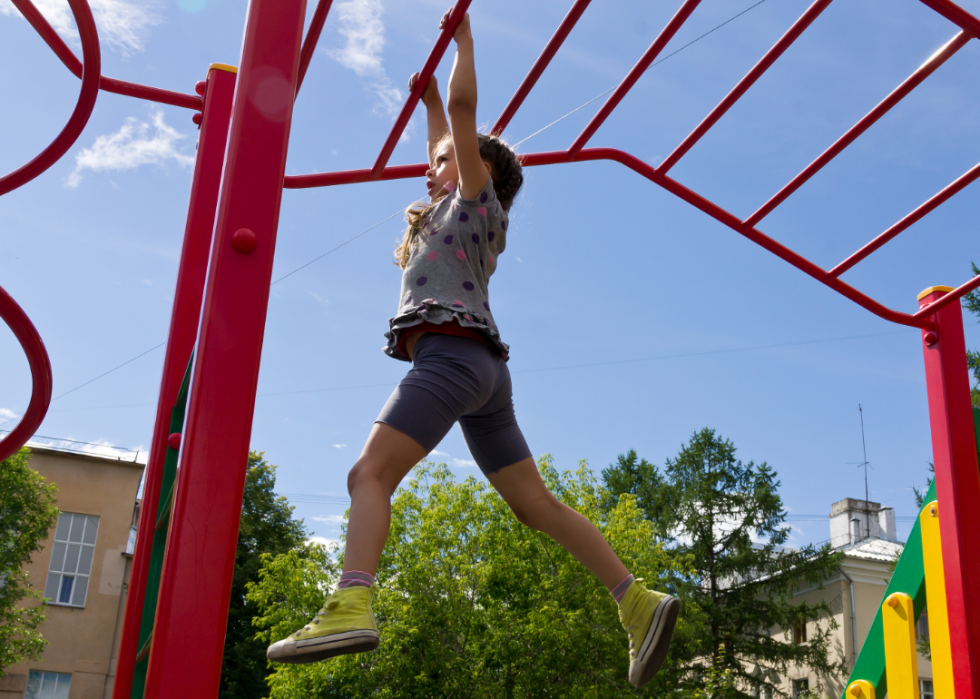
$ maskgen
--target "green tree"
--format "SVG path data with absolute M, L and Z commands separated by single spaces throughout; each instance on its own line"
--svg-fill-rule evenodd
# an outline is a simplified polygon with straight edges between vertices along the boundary
M 616 463 L 602 471 L 602 481 L 608 492 L 605 505 L 608 510 L 614 507 L 621 495 L 628 494 L 635 497 L 639 507 L 654 524 L 661 521 L 667 513 L 662 509 L 667 506 L 661 495 L 663 479 L 657 468 L 645 459 L 640 459 L 635 450 L 631 449 L 625 454 L 619 455 Z M 661 540 L 670 536 L 665 532 L 657 532 Z
M 967 356 L 968 366 L 973 375 L 975 384 L 971 389 L 971 395 L 972 403 L 975 408 L 980 408 L 980 351 L 967 350 Z M 967 310 L 975 316 L 980 323 L 980 288 L 964 296 L 964 304 Z M 974 276 L 980 275 L 980 269 L 978 269 L 975 263 L 970 263 Z
M 252 621 L 259 611 L 255 603 L 249 600 L 246 595 L 248 584 L 258 581 L 264 555 L 284 554 L 303 545 L 307 535 L 303 522 L 292 518 L 293 509 L 285 498 L 274 494 L 276 466 L 265 461 L 263 452 L 252 452 L 249 455 L 240 523 L 222 668 L 220 699 L 257 699 L 268 696 L 266 677 L 269 673 L 265 656 L 266 644 L 256 639 Z
M 551 539 L 520 524 L 495 490 L 471 477 L 458 482 L 446 466 L 423 463 L 414 469 L 408 486 L 397 491 L 393 500 L 391 533 L 378 570 L 374 607 L 383 641 L 375 653 L 345 656 L 314 665 L 279 665 L 270 679 L 273 699 L 314 699 L 330 697 L 613 697 L 662 695 L 667 687 L 656 680 L 638 693 L 627 683 L 628 645 L 607 589 Z M 595 522 L 630 569 L 654 588 L 674 590 L 694 573 L 681 556 L 667 557 L 632 496 L 625 496 L 610 510 L 603 507 L 606 495 L 584 464 L 575 472 L 557 472 L 548 456 L 537 464 L 545 481 L 558 498 Z M 262 610 L 255 621 L 265 642 L 281 639 L 314 616 L 328 588 L 335 583 L 337 570 L 324 549 L 311 549 L 267 559 L 258 583 L 249 587 L 249 598 Z M 678 625 L 678 638 L 690 633 L 687 618 L 697 610 L 684 614 Z
M 800 588 L 819 587 L 839 569 L 840 557 L 827 546 L 793 549 L 785 547 L 791 529 L 786 525 L 776 472 L 767 464 L 744 463 L 736 458 L 736 447 L 707 427 L 694 434 L 676 457 L 667 460 L 663 475 L 657 472 L 658 489 L 654 504 L 646 512 L 660 535 L 673 539 L 672 551 L 692 557 L 696 573 L 680 591 L 682 600 L 702 611 L 703 623 L 693 629 L 694 642 L 676 648 L 678 663 L 672 669 L 671 683 L 679 688 L 704 690 L 703 664 L 708 663 L 715 672 L 729 671 L 735 687 L 727 697 L 757 697 L 761 680 L 746 671 L 758 664 L 783 675 L 790 664 L 805 665 L 828 675 L 844 674 L 844 667 L 830 659 L 829 648 L 832 630 L 836 626 L 829 603 L 794 603 L 790 600 Z M 787 643 L 772 634 L 782 629 L 788 642 L 795 624 L 807 624 L 808 635 L 806 644 Z M 603 473 L 607 486 L 625 472 L 615 464 Z
M 31 559 L 31 555 L 42 550 L 42 545 L 60 513 L 55 505 L 57 488 L 29 467 L 29 450 L 21 449 L 17 454 L 0 463 L 0 532 L 4 533 L 0 546 L 0 678 L 5 677 L 5 668 L 22 661 L 39 659 L 46 643 L 38 629 L 45 620 L 44 606 L 40 604 L 28 605 L 31 600 L 39 602 L 43 597 L 31 584 L 24 567 Z

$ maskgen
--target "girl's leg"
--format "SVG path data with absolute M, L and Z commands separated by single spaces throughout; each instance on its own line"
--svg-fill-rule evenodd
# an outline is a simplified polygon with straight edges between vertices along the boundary
M 509 505 L 520 522 L 552 537 L 596 576 L 611 591 L 630 574 L 598 529 L 586 518 L 554 497 L 543 482 L 533 459 L 531 457 L 487 475 L 488 480 Z
M 351 501 L 344 557 L 344 571 L 360 571 L 375 575 L 380 557 L 389 532 L 392 495 L 405 475 L 428 453 L 416 440 L 384 423 L 375 423 L 362 453 L 349 474 L 348 485 Z

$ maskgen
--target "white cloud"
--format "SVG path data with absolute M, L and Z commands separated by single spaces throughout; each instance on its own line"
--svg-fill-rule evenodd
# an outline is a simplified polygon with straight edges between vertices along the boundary
M 178 152 L 175 143 L 187 137 L 165 123 L 162 110 L 152 115 L 152 128 L 156 131 L 150 136 L 151 124 L 129 117 L 117 133 L 97 137 L 92 147 L 83 150 L 76 155 L 76 166 L 66 181 L 66 186 L 77 187 L 81 180 L 81 172 L 86 169 L 97 171 L 133 169 L 144 164 L 162 165 L 171 160 L 182 166 L 191 166 L 194 162 L 194 157 Z
M 462 468 L 474 468 L 477 466 L 476 462 L 472 460 L 461 459 L 453 457 L 452 461 L 454 466 Z
M 325 306 L 329 304 L 329 300 L 310 290 L 306 290 L 306 293 L 313 298 L 316 302 Z
M 10 419 L 17 418 L 18 414 L 11 410 L 4 408 L 0 408 L 0 418 Z
M 317 536 L 313 536 L 306 539 L 306 545 L 315 544 L 320 544 L 325 546 L 329 549 L 336 549 L 339 545 L 339 540 Z
M 393 114 L 399 110 L 404 97 L 401 91 L 393 86 L 383 66 L 381 57 L 385 42 L 385 28 L 381 18 L 384 10 L 381 0 L 346 0 L 334 5 L 334 13 L 339 22 L 339 32 L 345 40 L 343 48 L 327 49 L 325 53 L 345 67 L 353 71 L 364 81 L 365 87 L 377 94 L 381 101 L 381 107 L 389 114 Z
M 341 524 L 344 520 L 344 516 L 340 515 L 325 515 L 323 516 L 315 516 L 311 518 L 314 521 L 326 524 Z
M 450 457 L 450 454 L 440 451 L 436 450 L 432 450 L 429 454 L 430 456 L 445 457 Z
M 332 447 L 339 450 L 340 449 L 346 448 L 347 444 L 333 444 Z
M 144 1 L 137 3 L 126 0 L 89 0 L 101 42 L 118 49 L 124 54 L 143 50 L 150 27 L 160 23 L 161 19 L 156 12 L 156 3 L 152 1 Z M 78 32 L 67 0 L 33 0 L 35 5 L 57 32 L 65 38 L 78 43 Z M 0 0 L 0 14 L 20 16 L 19 12 L 10 0 Z
M 477 465 L 475 461 L 453 457 L 448 453 L 436 450 L 434 450 L 428 453 L 430 457 L 436 457 L 442 459 L 456 467 L 463 468 L 467 468 L 476 467 Z

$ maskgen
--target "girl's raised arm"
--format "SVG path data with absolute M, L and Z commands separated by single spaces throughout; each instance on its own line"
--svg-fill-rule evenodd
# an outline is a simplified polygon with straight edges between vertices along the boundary
M 458 46 L 449 85 L 447 110 L 459 176 L 459 192 L 464 199 L 475 199 L 490 177 L 489 169 L 480 156 L 476 125 L 477 88 L 473 51 L 473 43 L 468 15 L 465 15 L 453 34 Z M 450 13 L 446 12 L 440 26 L 444 26 Z
M 436 78 L 433 74 L 421 96 L 421 100 L 426 107 L 428 128 L 427 147 L 428 162 L 430 167 L 435 165 L 435 149 L 449 129 L 441 97 L 438 90 Z M 409 93 L 414 91 L 419 74 L 417 71 L 410 77 L 408 85 Z

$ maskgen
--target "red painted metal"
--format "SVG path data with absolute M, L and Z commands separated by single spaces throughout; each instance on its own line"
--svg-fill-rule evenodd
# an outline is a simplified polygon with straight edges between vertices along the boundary
M 928 321 L 928 317 L 936 313 L 941 309 L 980 287 L 980 274 L 937 300 L 927 307 L 920 307 L 919 311 L 912 316 L 920 327 L 931 327 L 931 325 L 925 325 L 922 321 Z
M 0 197 L 36 178 L 61 158 L 79 137 L 93 111 L 99 90 L 99 78 L 101 62 L 98 36 L 93 16 L 86 0 L 69 0 L 82 43 L 84 62 L 80 94 L 72 114 L 62 131 L 41 153 L 28 163 L 0 179 Z M 28 0 L 14 0 L 15 5 L 26 17 L 31 11 L 41 16 Z
M 195 96 L 129 82 L 104 76 L 100 76 L 97 88 L 109 92 L 196 110 L 201 109 L 201 99 Z M 72 51 L 32 3 L 28 0 L 12 0 L 17 8 L 68 69 L 77 77 L 82 77 L 82 64 Z
M 931 345 L 923 339 L 926 379 L 933 447 L 937 498 L 942 505 L 940 509 L 940 526 L 942 530 L 942 555 L 946 581 L 947 610 L 956 699 L 976 699 L 980 692 L 980 599 L 976 594 L 977 582 L 980 578 L 980 527 L 976 527 L 976 517 L 980 509 L 980 468 L 978 464 L 963 327 L 962 311 L 959 304 L 950 304 L 931 315 L 939 339 Z M 927 307 L 945 294 L 944 290 L 935 290 L 920 300 L 920 306 Z
M 472 0 L 457 0 L 445 27 L 442 31 L 421 71 L 414 90 L 408 97 L 372 169 L 372 180 L 380 178 L 395 147 L 414 111 L 428 82 L 443 56 L 452 38 L 455 29 L 464 16 Z
M 832 0 L 816 0 L 764 56 L 693 131 L 664 161 L 657 170 L 665 175 L 704 135 L 796 40 L 824 10 Z
M 268 300 L 305 11 L 304 0 L 250 0 L 232 116 L 199 337 L 182 440 L 180 467 L 150 653 L 146 699 L 213 699 L 218 693 L 244 483 Z M 244 255 L 232 248 L 231 235 L 245 227 L 255 232 L 258 242 L 253 252 Z
M 918 207 L 873 240 L 832 269 L 829 273 L 833 278 L 842 274 L 894 238 L 977 179 L 980 175 L 980 163 Z
M 301 49 L 296 88 L 296 94 L 298 94 L 303 82 L 324 25 L 331 7 L 333 0 L 319 0 L 304 42 Z
M 168 340 L 146 475 L 131 576 L 123 625 L 113 699 L 130 699 L 141 618 L 146 590 L 146 578 L 150 562 L 150 544 L 154 535 L 163 467 L 170 434 L 170 418 L 197 336 L 219 194 L 235 84 L 235 74 L 212 67 L 207 77 L 206 99 L 190 196 L 184 239 L 178 271 Z
M 585 145 L 665 47 L 699 4 L 702 0 L 685 0 L 685 1 L 634 67 L 630 71 L 624 79 L 573 143 L 568 150 L 570 155 L 575 156 Z
M 921 2 L 931 8 L 974 36 L 980 38 L 980 19 L 971 14 L 955 3 L 950 0 L 921 0 Z
M 965 32 L 960 32 L 909 77 L 823 153 L 754 213 L 745 220 L 748 225 L 756 225 L 773 210 L 883 116 L 901 100 L 958 51 L 969 42 L 971 37 Z
M 572 7 L 563 20 L 559 27 L 546 46 L 492 128 L 490 133 L 497 135 L 502 133 L 518 110 L 535 84 L 588 6 L 591 0 L 576 0 Z
M 23 310 L 4 289 L 0 286 L 0 317 L 9 327 L 25 351 L 32 374 L 32 393 L 28 407 L 21 419 L 11 432 L 0 441 L 0 461 L 7 459 L 18 451 L 30 438 L 43 421 L 51 401 L 52 391 L 52 373 L 50 361 L 42 340 L 33 324 Z

